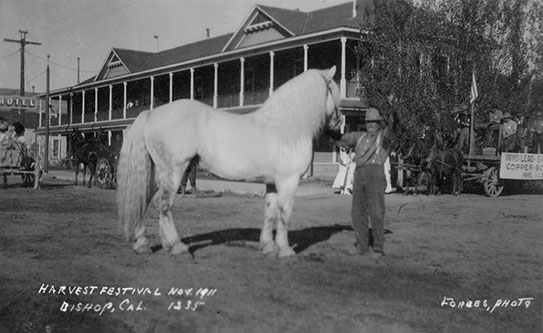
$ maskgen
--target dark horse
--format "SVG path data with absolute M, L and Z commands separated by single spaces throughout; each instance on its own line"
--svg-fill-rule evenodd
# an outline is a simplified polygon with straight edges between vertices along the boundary
M 78 175 L 80 171 L 83 171 L 83 185 L 85 185 L 86 172 L 88 168 L 90 174 L 87 186 L 90 188 L 92 184 L 93 178 L 96 171 L 97 162 L 99 158 L 107 149 L 103 141 L 103 135 L 99 135 L 98 138 L 85 138 L 79 130 L 74 128 L 70 136 L 72 157 L 75 163 L 75 180 L 74 184 L 78 185 Z M 82 164 L 83 168 L 79 168 Z
M 429 155 L 426 160 L 428 164 L 428 167 L 431 171 L 431 175 L 432 183 L 442 192 L 447 183 L 452 184 L 451 194 L 456 195 L 460 195 L 463 189 L 462 168 L 464 162 L 464 158 L 462 152 L 455 148 L 449 148 L 442 150 L 438 149 L 436 145 L 434 145 L 431 150 Z

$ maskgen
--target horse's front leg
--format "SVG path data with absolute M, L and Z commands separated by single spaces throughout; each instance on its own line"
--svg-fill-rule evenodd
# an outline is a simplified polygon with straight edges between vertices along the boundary
M 84 167 L 82 171 L 83 177 L 82 181 L 82 185 L 85 186 L 86 184 L 86 177 L 87 167 L 85 164 Z
M 75 169 L 75 176 L 74 185 L 77 186 L 78 184 L 78 179 L 79 169 L 79 165 L 77 165 Z
M 298 185 L 299 177 L 291 177 L 290 179 L 277 183 L 279 214 L 279 219 L 277 225 L 277 231 L 275 239 L 275 243 L 279 251 L 277 256 L 281 257 L 295 256 L 295 251 L 290 247 L 288 237 L 288 229 L 293 209 L 295 193 Z
M 91 167 L 89 169 L 89 178 L 87 186 L 89 188 L 91 188 L 93 180 L 94 180 L 94 176 L 96 168 L 94 168 L 96 167 L 91 165 Z
M 267 185 L 265 216 L 264 224 L 261 231 L 260 238 L 260 246 L 262 250 L 265 255 L 276 252 L 276 248 L 273 239 L 273 228 L 276 223 L 280 218 L 277 194 L 275 186 L 271 185 Z

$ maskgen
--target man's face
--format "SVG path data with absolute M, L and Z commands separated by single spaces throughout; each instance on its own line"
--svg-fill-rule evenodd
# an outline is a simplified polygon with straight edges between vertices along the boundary
M 7 129 L 8 125 L 7 122 L 3 121 L 0 121 L 0 130 L 2 130 L 2 131 L 6 129 Z
M 370 122 L 366 124 L 368 134 L 372 135 L 372 136 L 377 134 L 378 130 L 379 130 L 380 126 L 378 122 Z

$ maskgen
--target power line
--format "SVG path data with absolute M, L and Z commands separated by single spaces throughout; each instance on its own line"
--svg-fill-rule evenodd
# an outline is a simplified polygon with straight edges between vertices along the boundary
M 62 68 L 73 71 L 77 71 L 77 69 L 63 65 L 59 63 L 49 60 L 49 63 L 53 64 Z M 27 51 L 28 54 L 40 60 L 47 62 L 47 59 L 44 58 Z M 95 74 L 96 72 L 97 71 L 84 70 L 80 70 L 80 72 L 92 74 Z

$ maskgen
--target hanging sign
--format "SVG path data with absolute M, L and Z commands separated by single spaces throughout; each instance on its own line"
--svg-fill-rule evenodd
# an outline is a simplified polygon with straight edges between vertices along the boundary
M 503 179 L 510 179 L 539 180 L 543 179 L 543 154 L 512 153 L 507 153 L 503 152 L 501 156 L 500 173 L 499 177 Z
M 10 96 L 0 96 L 0 109 L 36 109 L 38 103 L 36 98 L 32 97 Z

